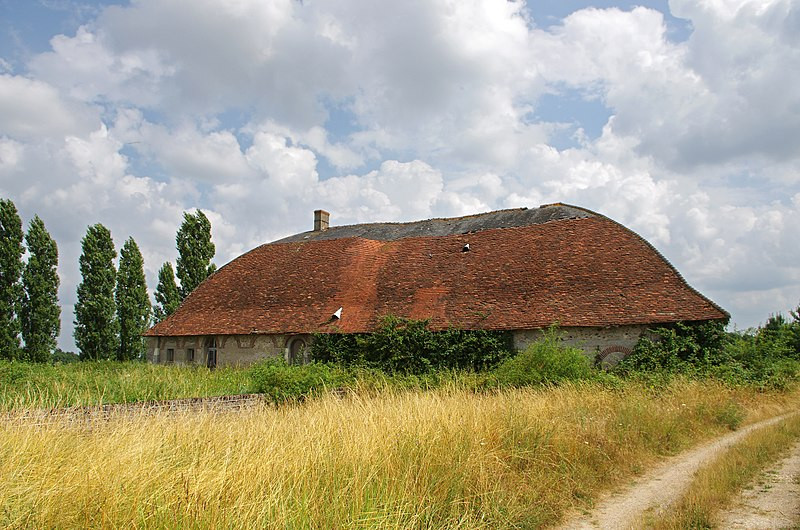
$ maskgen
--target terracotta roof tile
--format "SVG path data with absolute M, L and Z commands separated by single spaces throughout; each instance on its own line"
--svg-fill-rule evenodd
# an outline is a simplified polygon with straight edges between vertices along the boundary
M 600 326 L 722 319 L 729 317 L 725 311 L 690 287 L 670 264 L 644 239 L 608 218 L 589 212 L 588 216 L 566 218 L 522 226 L 483 229 L 475 232 L 381 240 L 349 237 L 265 244 L 234 260 L 203 282 L 173 315 L 146 332 L 154 336 L 269 333 L 303 333 L 325 331 L 362 332 L 372 330 L 382 317 L 389 314 L 419 319 L 430 318 L 434 329 L 453 325 L 474 329 L 535 329 L 558 322 L 563 326 Z M 330 316 L 342 306 L 342 318 L 334 321 Z M 461 252 L 466 242 L 471 246 L 469 252 Z

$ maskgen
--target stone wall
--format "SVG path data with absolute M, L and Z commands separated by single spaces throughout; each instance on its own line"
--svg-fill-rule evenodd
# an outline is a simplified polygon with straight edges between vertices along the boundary
M 628 326 L 593 327 L 569 327 L 560 329 L 564 342 L 582 350 L 593 360 L 604 366 L 611 366 L 630 353 L 639 338 L 647 333 L 648 325 L 630 325 Z M 521 330 L 513 332 L 514 347 L 519 350 L 523 349 L 542 336 L 543 330 Z
M 147 337 L 147 358 L 149 362 L 157 363 L 190 364 L 206 365 L 207 359 L 207 353 L 212 339 L 216 339 L 217 366 L 236 365 L 247 365 L 266 358 L 279 356 L 288 360 L 288 350 L 289 342 L 295 338 L 304 338 L 310 344 L 310 337 L 306 335 L 284 335 L 222 335 L 211 337 L 206 336 L 194 337 Z M 169 359 L 169 350 L 172 350 L 172 360 Z
M 307 335 L 223 335 L 212 337 L 147 337 L 147 360 L 156 363 L 168 363 L 168 351 L 173 350 L 172 364 L 206 364 L 206 356 L 210 339 L 216 339 L 217 353 L 217 366 L 234 365 L 246 365 L 268 357 L 282 357 L 289 361 L 289 346 L 292 340 L 300 338 L 310 345 L 311 336 Z M 642 325 L 629 326 L 560 328 L 566 343 L 582 349 L 588 356 L 604 365 L 612 365 L 629 353 L 640 337 L 646 333 L 648 326 Z M 521 330 L 512 332 L 515 349 L 523 349 L 542 336 L 543 330 Z M 191 350 L 194 350 L 194 360 L 191 359 Z

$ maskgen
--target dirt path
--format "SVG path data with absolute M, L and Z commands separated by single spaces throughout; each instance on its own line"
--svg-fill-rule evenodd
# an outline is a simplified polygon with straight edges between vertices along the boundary
M 720 528 L 733 529 L 764 529 L 795 528 L 800 520 L 800 467 L 800 442 L 792 448 L 789 455 L 762 474 L 752 488 L 744 490 L 721 521 Z
M 793 414 L 787 414 L 749 425 L 690 451 L 671 457 L 651 471 L 638 478 L 629 486 L 620 491 L 600 499 L 592 512 L 586 515 L 576 515 L 568 520 L 560 529 L 624 529 L 636 527 L 639 520 L 648 509 L 660 510 L 667 507 L 679 498 L 692 480 L 695 472 L 704 464 L 754 430 L 779 422 Z

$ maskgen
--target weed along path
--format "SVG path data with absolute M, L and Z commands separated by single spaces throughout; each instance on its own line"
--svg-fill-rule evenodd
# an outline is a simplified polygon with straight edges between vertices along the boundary
M 562 530 L 585 529 L 628 529 L 638 527 L 644 514 L 649 510 L 659 511 L 667 508 L 677 500 L 681 498 L 682 494 L 692 481 L 694 473 L 706 463 L 753 431 L 779 422 L 797 413 L 788 413 L 743 427 L 692 450 L 669 458 L 652 470 L 637 479 L 628 487 L 600 499 L 594 510 L 584 515 L 575 515 L 558 528 Z
M 790 454 L 761 474 L 756 484 L 750 489 L 744 490 L 721 520 L 720 528 L 733 529 L 759 529 L 794 528 L 800 520 L 800 467 L 800 442 L 792 448 Z

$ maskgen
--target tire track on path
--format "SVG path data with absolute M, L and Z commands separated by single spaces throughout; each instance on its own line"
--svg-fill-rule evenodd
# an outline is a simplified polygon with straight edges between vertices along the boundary
M 622 529 L 637 528 L 640 519 L 648 509 L 663 510 L 679 499 L 692 480 L 695 472 L 706 463 L 753 431 L 779 422 L 797 413 L 792 412 L 752 424 L 718 438 L 689 451 L 671 457 L 640 477 L 636 478 L 632 484 L 617 492 L 600 498 L 594 509 L 588 515 L 574 515 L 557 528 L 561 530 L 600 529 Z
M 796 443 L 788 455 L 771 466 L 760 475 L 758 482 L 742 492 L 720 520 L 720 527 L 733 530 L 742 529 L 750 529 L 754 530 L 784 528 L 794 528 L 800 519 L 800 460 L 800 443 Z

